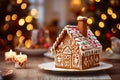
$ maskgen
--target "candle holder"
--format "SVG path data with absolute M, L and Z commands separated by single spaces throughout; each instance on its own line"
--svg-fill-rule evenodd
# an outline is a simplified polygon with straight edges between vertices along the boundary
M 5 61 L 10 62 L 14 62 L 15 56 L 16 56 L 16 52 L 11 50 L 11 48 L 9 52 L 5 52 Z
M 22 55 L 20 51 L 20 55 L 16 55 L 15 58 L 15 68 L 25 68 L 26 66 L 27 59 L 27 55 L 23 54 Z

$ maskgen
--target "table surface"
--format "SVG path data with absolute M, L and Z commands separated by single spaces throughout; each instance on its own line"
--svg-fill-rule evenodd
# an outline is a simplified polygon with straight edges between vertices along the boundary
M 27 64 L 25 69 L 17 69 L 14 67 L 14 63 L 6 63 L 4 59 L 4 54 L 0 54 L 0 67 L 7 68 L 7 69 L 11 69 L 15 72 L 13 74 L 2 78 L 4 78 L 4 80 L 43 80 L 42 78 L 46 76 L 44 74 L 40 74 L 42 71 L 38 68 L 38 64 L 44 63 L 46 62 L 50 62 L 54 61 L 53 59 L 46 57 L 42 55 L 38 56 L 28 56 L 28 59 Z M 110 76 L 112 79 L 113 80 L 119 80 L 120 78 L 120 60 L 103 59 L 101 59 L 102 62 L 106 62 L 112 64 L 113 66 L 113 67 L 107 70 L 105 70 Z

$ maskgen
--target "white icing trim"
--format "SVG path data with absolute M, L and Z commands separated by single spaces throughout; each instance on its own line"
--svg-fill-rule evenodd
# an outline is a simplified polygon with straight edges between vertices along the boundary
M 87 17 L 83 16 L 79 16 L 78 15 L 77 20 L 87 20 Z

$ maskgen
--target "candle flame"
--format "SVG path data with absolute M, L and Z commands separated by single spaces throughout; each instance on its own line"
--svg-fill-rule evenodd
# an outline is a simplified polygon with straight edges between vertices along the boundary
M 10 49 L 10 52 L 12 52 L 12 49 Z
M 21 55 L 22 55 L 21 51 L 20 54 Z

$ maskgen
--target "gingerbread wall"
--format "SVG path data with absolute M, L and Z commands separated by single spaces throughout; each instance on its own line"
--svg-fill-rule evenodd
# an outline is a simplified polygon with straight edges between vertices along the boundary
M 56 46 L 56 50 L 55 59 L 56 67 L 71 68 L 78 68 L 81 66 L 79 65 L 81 60 L 80 61 L 80 56 L 79 47 L 76 43 L 76 42 L 72 37 L 71 39 L 67 33 L 65 34 L 64 35 L 64 36 L 61 40 L 57 47 Z

